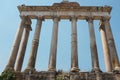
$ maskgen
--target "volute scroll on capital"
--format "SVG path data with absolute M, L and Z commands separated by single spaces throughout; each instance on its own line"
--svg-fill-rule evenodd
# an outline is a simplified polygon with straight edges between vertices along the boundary
M 24 19 L 28 17 L 25 15 L 19 15 L 21 19 Z
M 109 16 L 102 17 L 104 16 L 102 16 L 100 20 L 104 22 L 105 21 L 109 21 L 111 17 Z
M 21 15 L 23 16 L 20 15 L 21 20 L 25 23 L 23 24 L 29 24 L 25 22 L 28 20 L 27 19 L 27 16 Z
M 53 20 L 58 21 L 60 21 L 60 17 L 56 15 L 57 16 L 52 16 Z
M 25 24 L 27 25 L 31 25 L 32 23 L 31 18 L 30 20 L 29 16 L 24 17 L 26 18 Z
M 40 20 L 44 21 L 44 17 L 42 16 L 38 16 L 36 17 L 38 21 L 39 20 Z
M 105 26 L 103 21 L 101 20 L 100 20 L 99 24 L 100 28 L 99 26 L 99 32 L 102 28 L 103 30 Z
M 104 26 L 100 26 L 99 28 L 99 32 L 101 30 L 103 30 L 106 28 Z
M 24 22 L 24 25 L 31 25 L 32 23 L 31 18 L 30 20 L 29 16 L 24 16 L 26 15 L 21 16 L 20 14 L 21 19 L 24 20 L 25 24 Z
M 100 20 L 99 25 L 100 27 L 104 26 L 104 21 L 102 20 Z
M 24 27 L 28 29 L 26 30 L 32 31 L 32 29 L 31 25 L 27 25 Z
M 86 17 L 86 21 L 89 22 L 87 21 L 92 22 L 93 22 L 94 19 L 91 15 L 90 17 Z
M 71 16 L 70 19 L 70 21 L 75 20 L 77 21 L 77 17 L 75 16 Z

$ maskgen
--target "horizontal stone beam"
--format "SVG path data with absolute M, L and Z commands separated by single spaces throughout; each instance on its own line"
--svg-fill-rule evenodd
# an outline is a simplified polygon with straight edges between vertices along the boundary
M 53 16 L 57 16 L 61 18 L 62 19 L 69 19 L 72 17 L 70 16 L 75 16 L 79 19 L 87 19 L 85 18 L 90 16 L 97 20 L 101 19 L 101 17 L 107 17 L 105 16 L 110 17 L 110 14 L 107 12 L 88 12 L 74 11 L 54 11 L 56 12 L 50 11 L 23 11 L 19 14 L 22 16 L 28 16 L 32 19 L 36 19 L 38 16 L 41 16 L 45 18 L 46 19 L 53 19 Z
M 24 5 L 18 6 L 19 12 L 26 11 L 74 11 L 89 12 L 109 12 L 110 13 L 112 9 L 112 7 L 110 6 L 81 6 L 77 3 L 72 2 L 74 3 L 69 2 L 71 3 L 63 3 L 65 4 L 61 3 L 56 3 L 52 5 L 54 6 L 28 6 Z

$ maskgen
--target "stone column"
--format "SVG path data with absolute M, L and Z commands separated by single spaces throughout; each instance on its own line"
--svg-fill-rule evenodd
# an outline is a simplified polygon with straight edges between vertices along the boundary
M 91 53 L 92 63 L 93 71 L 100 71 L 99 65 L 98 54 L 97 50 L 96 41 L 94 29 L 93 20 L 91 17 L 88 17 L 87 19 L 89 27 L 90 41 L 90 45 Z
M 50 53 L 49 63 L 48 67 L 48 71 L 56 71 L 56 61 L 57 47 L 58 33 L 58 21 L 59 21 L 58 17 L 54 17 L 53 21 L 54 21 L 53 29 L 52 34 L 51 46 Z
M 39 42 L 40 34 L 42 23 L 42 18 L 38 18 L 37 21 L 37 23 L 35 31 L 33 40 L 31 49 L 30 54 L 29 60 L 28 63 L 26 70 L 28 69 L 29 70 L 33 70 L 34 71 L 35 70 L 35 66 L 37 53 Z
M 107 41 L 106 35 L 105 28 L 103 20 L 101 20 L 100 23 L 100 28 L 99 29 L 101 34 L 102 46 L 103 44 L 104 57 L 106 69 L 107 72 L 111 72 L 112 71 L 112 67 L 110 55 L 108 46 Z
M 112 32 L 109 21 L 110 17 L 105 17 L 104 20 L 106 33 L 107 39 L 108 44 L 110 52 L 112 64 L 113 69 L 115 70 L 119 70 L 120 72 L 120 66 L 118 57 L 115 45 L 113 36 Z
M 13 43 L 13 45 L 10 53 L 11 53 L 8 63 L 6 67 L 6 69 L 9 69 L 14 70 L 14 67 L 16 59 L 18 52 L 19 47 L 21 39 L 23 33 L 25 21 L 26 21 L 26 17 L 25 16 L 21 18 L 22 20 L 19 27 L 18 28 L 15 39 Z
M 78 66 L 79 66 L 78 63 L 78 55 L 77 42 L 77 22 L 76 24 L 77 19 L 74 17 L 71 18 L 72 31 L 71 38 L 72 38 L 71 45 L 71 71 L 74 72 L 79 71 Z
M 28 40 L 30 30 L 32 30 L 31 27 L 31 22 L 29 23 L 27 23 L 24 30 L 24 33 L 21 43 L 18 53 L 18 57 L 16 62 L 15 69 L 17 71 L 21 71 L 22 66 L 24 58 L 25 53 Z

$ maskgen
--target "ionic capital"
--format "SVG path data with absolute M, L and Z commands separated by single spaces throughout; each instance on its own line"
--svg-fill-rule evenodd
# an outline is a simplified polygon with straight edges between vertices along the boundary
M 104 16 L 106 17 L 101 17 L 101 19 L 100 20 L 104 22 L 107 21 L 109 21 L 111 17 L 109 16 Z
M 37 20 L 41 20 L 44 21 L 44 18 L 41 16 L 37 16 Z
M 61 21 L 59 20 L 61 19 L 57 16 L 52 16 L 52 17 L 54 21 L 55 22 Z
M 29 17 L 29 16 L 22 15 L 22 17 L 20 14 L 21 19 L 25 21 L 25 25 L 31 25 L 32 23 L 30 18 Z
M 77 21 L 77 17 L 75 16 L 71 16 L 70 19 L 71 22 L 73 20 Z
M 20 15 L 20 18 L 23 19 L 27 18 L 27 16 L 25 15 Z
M 90 16 L 91 17 L 86 17 L 86 21 L 89 22 L 93 22 L 94 18 Z
M 99 31 L 104 29 L 104 26 L 100 26 L 99 29 Z
M 105 25 L 104 26 L 104 21 L 102 20 L 100 20 L 99 24 L 100 28 L 99 29 L 104 27 Z
M 32 24 L 31 20 L 27 15 L 26 18 L 25 25 L 31 25 Z
M 32 29 L 31 25 L 26 25 L 25 27 L 28 31 L 32 31 Z

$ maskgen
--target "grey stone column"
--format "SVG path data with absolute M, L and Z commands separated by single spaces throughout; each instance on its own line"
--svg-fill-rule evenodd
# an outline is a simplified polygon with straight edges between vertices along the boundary
M 96 41 L 94 29 L 93 20 L 91 17 L 88 17 L 87 19 L 89 27 L 90 41 L 90 45 L 91 53 L 92 63 L 93 71 L 100 71 L 99 65 L 98 54 L 97 50 Z
M 71 38 L 72 38 L 71 45 L 71 71 L 75 71 L 73 72 L 79 71 L 78 65 L 79 67 L 78 62 L 78 54 L 77 41 L 77 21 L 76 23 L 77 19 L 74 17 L 71 18 L 72 31 Z
M 15 39 L 13 43 L 13 45 L 10 53 L 11 53 L 8 63 L 5 69 L 9 69 L 14 70 L 14 67 L 16 59 L 18 52 L 19 46 L 21 41 L 22 33 L 23 35 L 24 26 L 26 19 L 25 15 L 24 17 L 21 18 L 22 20 L 19 27 L 18 28 Z
M 119 70 L 120 72 L 120 66 L 118 57 L 115 45 L 113 36 L 111 28 L 109 21 L 110 17 L 107 17 L 103 18 L 104 20 L 106 33 L 107 39 L 108 44 L 110 52 L 112 64 L 113 69 L 115 70 Z
M 28 63 L 26 70 L 28 69 L 29 70 L 33 70 L 34 71 L 35 70 L 35 66 L 37 53 L 39 42 L 40 34 L 42 23 L 42 18 L 38 18 L 37 21 L 36 27 L 33 40 L 31 49 L 30 54 L 29 60 Z
M 30 30 L 32 30 L 31 27 L 31 23 L 27 24 L 26 25 L 24 31 L 24 33 L 21 43 L 18 53 L 17 62 L 16 60 L 15 70 L 17 71 L 21 71 L 22 66 L 24 58 L 25 53 L 28 40 Z
M 48 71 L 56 71 L 56 61 L 57 47 L 58 33 L 58 21 L 59 21 L 58 17 L 54 17 L 53 21 L 54 21 L 52 35 L 51 45 L 50 54 L 49 63 L 48 67 Z
M 106 35 L 105 28 L 103 20 L 101 20 L 100 23 L 100 28 L 99 29 L 101 34 L 102 46 L 103 44 L 104 57 L 106 70 L 107 72 L 111 72 L 112 71 L 112 67 L 110 55 L 108 46 L 107 41 Z

